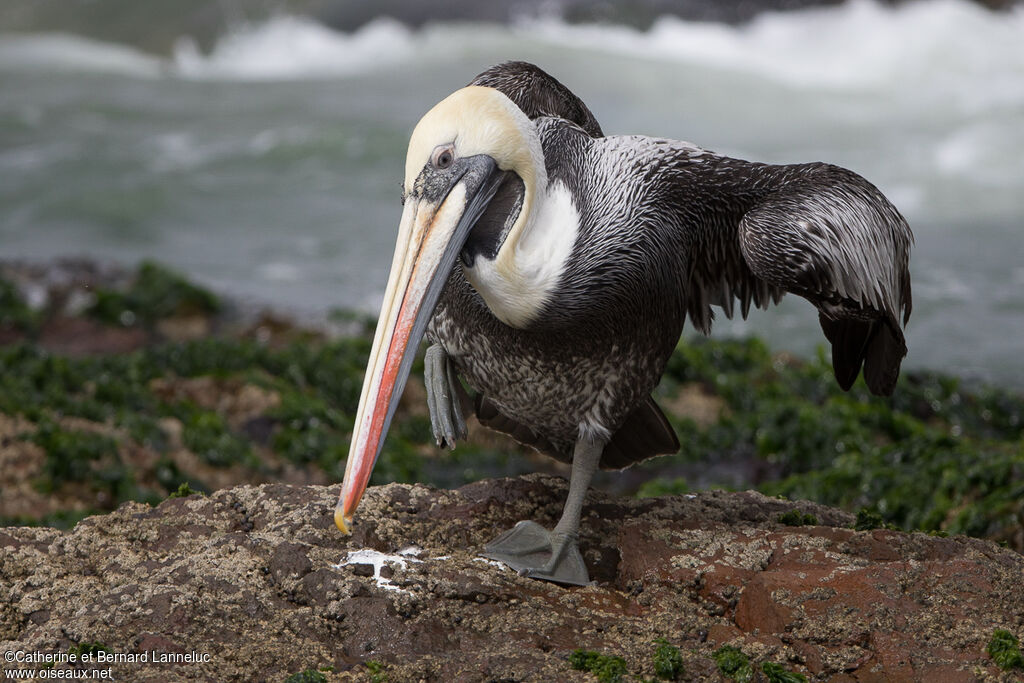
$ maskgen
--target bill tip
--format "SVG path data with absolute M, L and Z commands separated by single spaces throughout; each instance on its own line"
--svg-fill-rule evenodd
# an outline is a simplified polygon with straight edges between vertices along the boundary
M 335 507 L 334 519 L 336 526 L 343 534 L 348 535 L 350 534 L 350 526 L 351 518 L 346 519 L 341 507 L 340 505 Z

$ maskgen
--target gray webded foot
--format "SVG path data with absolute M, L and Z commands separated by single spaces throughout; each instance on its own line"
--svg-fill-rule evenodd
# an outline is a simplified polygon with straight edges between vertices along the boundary
M 533 521 L 521 521 L 512 528 L 506 531 L 485 546 L 482 556 L 502 562 L 524 576 L 570 585 L 590 585 L 589 575 L 574 534 L 552 533 Z
M 462 408 L 462 398 L 464 390 L 456 375 L 455 370 L 442 346 L 434 344 L 426 349 L 424 360 L 424 377 L 432 431 L 438 446 L 454 449 L 457 440 L 465 440 L 467 436 L 467 427 Z

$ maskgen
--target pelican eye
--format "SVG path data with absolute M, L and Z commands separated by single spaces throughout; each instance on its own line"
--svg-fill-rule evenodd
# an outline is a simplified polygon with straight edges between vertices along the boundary
M 446 169 L 450 167 L 454 161 L 454 149 L 452 145 L 443 145 L 437 147 L 434 151 L 431 158 L 431 162 L 434 167 L 438 169 Z

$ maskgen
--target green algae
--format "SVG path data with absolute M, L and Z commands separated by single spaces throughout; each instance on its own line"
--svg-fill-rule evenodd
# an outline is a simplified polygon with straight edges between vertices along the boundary
M 36 431 L 27 438 L 43 449 L 47 455 L 44 467 L 44 475 L 40 480 L 40 486 L 47 492 L 51 492 L 64 483 L 85 480 L 93 473 L 93 464 L 104 459 L 120 462 L 117 454 L 118 446 L 114 439 L 101 434 L 79 430 L 70 430 L 62 428 L 52 421 L 47 420 L 37 424 Z
M 619 683 L 627 673 L 626 661 L 621 656 L 607 655 L 593 651 L 578 649 L 572 652 L 569 658 L 570 665 L 573 669 L 592 673 L 600 683 Z
M 762 672 L 764 673 L 769 683 L 807 683 L 807 678 L 802 674 L 786 670 L 782 665 L 771 662 L 763 662 L 761 668 Z
M 1016 669 L 1024 669 L 1024 657 L 1021 652 L 1018 638 L 1009 631 L 1004 629 L 995 629 L 986 650 L 996 665 L 1005 670 Z
M 202 492 L 193 490 L 189 484 L 186 482 L 179 485 L 179 487 L 168 495 L 168 498 L 178 498 L 187 497 L 193 495 L 204 495 Z
M 68 653 L 80 658 L 84 655 L 95 655 L 101 652 L 106 653 L 114 652 L 107 646 L 97 642 L 82 642 L 70 647 L 69 646 Z
M 370 673 L 370 677 L 371 683 L 384 683 L 388 680 L 385 671 L 385 665 L 381 662 L 377 660 L 368 660 L 364 663 Z
M 40 315 L 28 306 L 16 285 L 0 277 L 0 330 L 6 329 L 24 332 L 30 334 L 34 334 L 40 321 Z
M 802 526 L 806 525 L 811 526 L 819 524 L 817 517 L 809 513 L 803 513 L 796 509 L 792 509 L 777 516 L 777 520 L 779 523 L 790 526 Z
M 211 376 L 224 378 L 257 376 L 259 382 L 281 394 L 280 407 L 266 415 L 275 424 L 273 447 L 285 457 L 299 464 L 313 462 L 340 479 L 348 439 L 369 344 L 367 339 L 343 339 L 325 343 L 313 350 L 297 342 L 278 349 L 265 348 L 251 340 L 214 339 L 162 344 L 125 354 L 73 358 L 53 354 L 27 342 L 0 348 L 0 412 L 39 423 L 38 436 L 32 438 L 52 456 L 47 473 L 50 488 L 89 474 L 85 463 L 99 459 L 100 452 L 116 452 L 110 437 L 84 434 L 72 438 L 52 426 L 58 419 L 71 416 L 125 429 L 136 442 L 163 452 L 170 446 L 159 421 L 169 416 L 181 421 L 183 443 L 209 465 L 220 467 L 236 465 L 258 468 L 249 439 L 231 428 L 223 415 L 190 402 L 163 399 L 153 389 L 153 380 Z M 411 443 L 396 443 L 385 449 L 380 476 L 410 481 L 421 473 Z M 404 420 L 397 425 L 396 434 L 415 437 L 417 447 L 428 439 L 429 426 Z
M 720 403 L 716 419 L 698 424 L 692 416 L 665 410 L 682 443 L 681 453 L 643 464 L 649 479 L 635 490 L 639 496 L 685 494 L 695 486 L 690 473 L 714 462 L 753 462 L 730 488 L 757 488 L 767 494 L 837 506 L 859 514 L 856 529 L 887 527 L 985 537 L 1019 546 L 1024 515 L 1024 397 L 1004 389 L 970 385 L 957 378 L 930 372 L 904 372 L 892 398 L 873 397 L 860 379 L 848 393 L 837 388 L 825 350 L 807 361 L 774 355 L 760 339 L 718 340 L 700 338 L 680 343 L 654 396 L 667 408 L 686 386 Z M 271 478 L 262 459 L 267 451 L 297 467 L 325 473 L 327 480 L 340 481 L 373 330 L 363 315 L 337 315 L 352 335 L 327 341 L 307 335 L 271 347 L 247 336 L 212 336 L 188 342 L 156 343 L 128 353 L 73 357 L 44 351 L 31 336 L 44 313 L 31 311 L 14 285 L 0 281 L 0 326 L 23 331 L 21 341 L 0 347 L 0 413 L 23 417 L 33 425 L 21 436 L 45 449 L 47 460 L 36 486 L 47 492 L 81 480 L 103 494 L 105 510 L 125 500 L 160 500 L 185 483 L 204 488 L 198 474 L 182 470 L 168 456 L 176 445 L 165 425 L 169 418 L 180 423 L 180 443 L 211 468 L 236 467 Z M 435 450 L 426 412 L 403 408 L 397 413 L 370 483 L 418 481 L 450 488 L 485 477 L 517 474 L 534 468 L 510 438 L 463 446 L 451 453 Z M 143 263 L 124 290 L 104 291 L 88 315 L 118 327 L 134 316 L 134 324 L 149 326 L 167 316 L 216 313 L 224 305 L 213 295 L 157 264 Z M 153 384 L 206 376 L 261 387 L 279 398 L 249 425 L 231 421 L 221 408 L 159 394 Z M 138 445 L 158 453 L 154 479 L 145 486 L 122 455 Z M 65 424 L 71 416 L 100 426 L 91 434 Z M 60 515 L 46 518 L 62 524 Z
M 747 683 L 753 679 L 754 671 L 747 656 L 738 648 L 726 645 L 720 648 L 714 652 L 712 656 L 723 676 L 737 683 Z
M 328 678 L 322 673 L 314 669 L 308 669 L 291 675 L 284 679 L 284 683 L 326 683 Z
M 41 447 L 46 455 L 42 470 L 35 480 L 35 489 L 48 494 L 55 494 L 63 485 L 76 483 L 85 486 L 102 500 L 112 501 L 137 500 L 156 502 L 160 495 L 139 487 L 136 483 L 134 470 L 121 459 L 117 440 L 103 434 L 84 430 L 66 429 L 48 419 L 38 423 L 35 431 L 22 437 Z M 77 522 L 81 517 L 70 516 L 65 520 L 71 523 Z M 55 522 L 66 521 L 57 515 Z
M 624 680 L 630 670 L 625 658 L 615 655 L 610 655 L 591 650 L 577 649 L 569 655 L 569 664 L 573 669 L 591 673 L 602 683 L 618 683 Z M 655 674 L 655 679 L 648 679 L 635 674 L 630 678 L 651 683 L 655 680 L 664 680 L 671 681 L 680 680 L 684 673 L 683 655 L 678 648 L 672 645 L 664 638 L 659 638 L 654 641 L 655 649 L 650 662 Z
M 862 508 L 857 511 L 853 528 L 858 531 L 864 531 L 882 528 L 883 529 L 897 530 L 900 528 L 891 523 L 887 523 L 879 513 L 873 510 L 866 508 Z M 945 536 L 947 532 L 936 530 L 929 530 L 928 533 L 932 534 Z
M 167 406 L 167 412 L 180 420 L 183 428 L 182 437 L 184 445 L 206 463 L 218 467 L 226 467 L 236 464 L 247 464 L 254 467 L 258 466 L 251 448 L 251 444 L 242 437 L 230 431 L 224 418 L 214 411 L 201 409 L 193 403 L 184 402 Z
M 652 659 L 656 678 L 670 681 L 679 679 L 684 674 L 683 660 L 680 650 L 662 637 L 655 641 L 656 649 Z
M 86 311 L 90 317 L 111 325 L 130 326 L 137 324 L 151 326 L 160 319 L 178 316 L 215 314 L 221 310 L 221 303 L 218 297 L 206 289 L 194 285 L 175 272 L 151 261 L 144 261 L 138 268 L 129 287 L 125 291 L 103 288 L 96 289 L 96 302 Z
M 1005 389 L 967 386 L 957 378 L 921 371 L 904 372 L 893 397 L 873 397 L 860 379 L 847 394 L 837 386 L 824 351 L 808 361 L 772 357 L 762 342 L 756 339 L 722 341 L 698 339 L 680 344 L 655 395 L 666 405 L 687 383 L 698 383 L 704 392 L 723 401 L 724 409 L 717 422 L 702 428 L 683 416 L 668 415 L 683 444 L 680 455 L 656 461 L 649 471 L 671 470 L 673 462 L 712 462 L 743 457 L 769 465 L 765 478 L 736 482 L 736 488 L 754 486 L 766 494 L 811 500 L 853 511 L 868 507 L 885 523 L 909 530 L 936 531 L 1017 541 L 1024 508 L 1024 398 Z

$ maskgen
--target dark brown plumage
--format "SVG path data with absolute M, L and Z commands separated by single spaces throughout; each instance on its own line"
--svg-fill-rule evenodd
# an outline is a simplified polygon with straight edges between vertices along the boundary
M 603 137 L 603 131 L 588 107 L 573 93 L 556 79 L 535 65 L 520 61 L 509 61 L 489 68 L 479 75 L 469 84 L 495 88 L 507 96 L 532 120 L 544 116 L 560 118 L 574 123 L 593 137 Z

